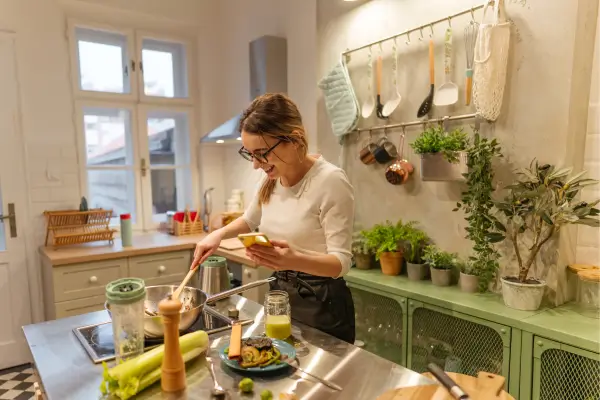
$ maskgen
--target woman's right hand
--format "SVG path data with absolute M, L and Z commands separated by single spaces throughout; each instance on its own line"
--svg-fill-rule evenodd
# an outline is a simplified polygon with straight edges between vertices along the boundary
M 194 259 L 191 265 L 190 269 L 194 269 L 198 265 L 202 263 L 211 255 L 217 250 L 220 244 L 222 239 L 220 235 L 215 231 L 210 234 L 197 243 L 194 253 Z

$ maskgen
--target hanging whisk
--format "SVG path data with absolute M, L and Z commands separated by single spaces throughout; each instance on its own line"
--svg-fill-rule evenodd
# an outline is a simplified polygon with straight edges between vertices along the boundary
M 466 74 L 466 82 L 465 91 L 466 99 L 465 104 L 470 105 L 471 101 L 473 74 L 474 50 L 477 38 L 479 28 L 479 24 L 475 21 L 471 21 L 464 30 L 465 45 L 466 61 L 467 65 Z

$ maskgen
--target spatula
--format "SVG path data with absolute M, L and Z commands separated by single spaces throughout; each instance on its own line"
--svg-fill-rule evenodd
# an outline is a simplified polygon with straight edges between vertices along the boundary
M 433 103 L 434 97 L 435 82 L 434 65 L 434 46 L 433 39 L 430 39 L 429 46 L 429 58 L 430 80 L 430 89 L 429 93 L 422 103 L 418 110 L 417 117 L 419 118 L 423 117 L 428 114 L 431 109 Z
M 444 56 L 445 78 L 445 82 L 439 87 L 435 97 L 434 106 L 448 106 L 454 104 L 458 101 L 459 93 L 459 87 L 451 80 L 452 66 L 452 29 L 448 28 L 445 33 Z

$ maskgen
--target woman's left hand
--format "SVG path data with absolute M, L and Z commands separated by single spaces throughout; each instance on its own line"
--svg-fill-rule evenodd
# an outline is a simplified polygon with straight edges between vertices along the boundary
M 254 245 L 246 249 L 246 255 L 257 264 L 277 271 L 284 270 L 291 270 L 296 263 L 297 259 L 297 254 L 289 245 L 286 241 L 280 240 L 282 241 L 270 240 L 274 247 L 269 247 L 258 245 Z

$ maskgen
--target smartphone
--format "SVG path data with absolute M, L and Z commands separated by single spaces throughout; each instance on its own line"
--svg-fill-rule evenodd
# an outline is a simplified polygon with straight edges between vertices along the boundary
M 248 233 L 246 234 L 242 234 L 238 235 L 238 238 L 242 243 L 245 247 L 249 247 L 253 245 L 259 245 L 267 247 L 273 247 L 272 243 L 271 243 L 266 235 L 262 233 Z

